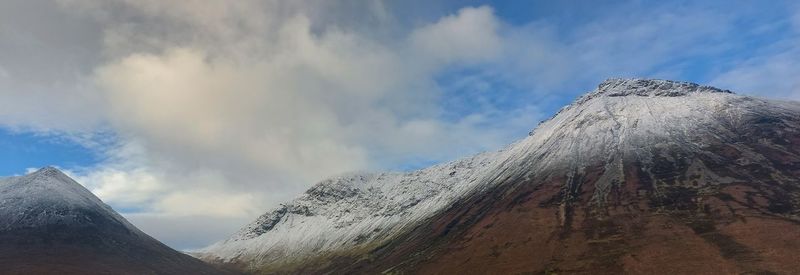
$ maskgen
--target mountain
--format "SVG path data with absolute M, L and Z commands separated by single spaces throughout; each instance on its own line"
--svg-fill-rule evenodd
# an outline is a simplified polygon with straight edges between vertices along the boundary
M 233 236 L 203 250 L 199 257 L 212 263 L 240 268 L 252 273 L 415 273 L 428 274 L 521 273 L 544 274 L 719 274 L 741 273 L 800 274 L 800 141 L 800 103 L 769 100 L 733 94 L 729 91 L 685 82 L 645 79 L 609 79 L 541 124 L 529 136 L 503 149 L 409 173 L 356 174 L 325 180 L 293 200 L 261 216 Z
M 49 167 L 24 176 L 0 179 L 0 273 L 5 274 L 221 274 L 218 270 L 192 257 L 172 249 L 140 231 L 89 191 L 57 169 Z

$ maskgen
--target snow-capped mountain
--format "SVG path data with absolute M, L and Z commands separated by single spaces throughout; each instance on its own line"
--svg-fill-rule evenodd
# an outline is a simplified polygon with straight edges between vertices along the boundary
M 268 212 L 230 238 L 206 248 L 200 256 L 207 261 L 238 266 L 254 272 L 338 272 L 505 273 L 564 271 L 606 273 L 800 272 L 800 261 L 790 261 L 800 247 L 800 103 L 774 101 L 737 95 L 729 91 L 685 82 L 642 79 L 609 79 L 540 125 L 527 137 L 504 149 L 408 173 L 355 174 L 323 181 L 294 200 Z M 686 253 L 675 250 L 682 242 L 696 252 Z M 776 237 L 774 233 L 788 230 L 790 234 Z
M 221 272 L 196 259 L 172 249 L 143 233 L 82 186 L 55 168 L 47 167 L 27 175 L 0 179 L 0 273 L 5 274 L 217 274 Z
M 316 185 L 294 200 L 263 215 L 227 240 L 213 245 L 201 252 L 204 257 L 212 256 L 225 261 L 246 259 L 258 265 L 292 261 L 325 253 L 357 248 L 366 249 L 373 247 L 379 242 L 392 237 L 451 204 L 466 194 L 487 185 L 485 178 L 501 152 L 479 154 L 474 157 L 409 173 L 385 173 L 348 175 L 326 180 Z
M 83 219 L 82 212 L 95 212 L 103 215 L 107 215 L 107 219 L 125 229 L 140 234 L 137 229 L 108 206 L 103 203 L 89 191 L 55 168 L 47 167 L 25 176 L 0 179 L 0 220 L 4 221 L 0 226 L 0 230 L 6 231 L 27 228 L 35 228 L 52 224 L 81 225 L 91 221 L 87 219 Z

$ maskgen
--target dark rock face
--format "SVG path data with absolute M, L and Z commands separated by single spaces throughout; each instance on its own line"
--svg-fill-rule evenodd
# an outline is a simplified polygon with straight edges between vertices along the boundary
M 656 174 L 646 173 L 640 164 L 631 163 L 625 167 L 626 180 L 613 190 L 605 205 L 592 205 L 591 194 L 602 168 L 596 168 L 580 179 L 580 190 L 565 190 L 559 178 L 535 182 L 522 182 L 500 187 L 489 194 L 469 199 L 467 203 L 451 209 L 409 235 L 406 240 L 427 239 L 424 243 L 408 244 L 396 241 L 397 247 L 376 253 L 398 265 L 381 267 L 425 273 L 491 272 L 512 273 L 516 272 L 606 274 L 632 273 L 637 274 L 668 274 L 763 273 L 796 274 L 800 269 L 797 257 L 800 246 L 800 221 L 797 216 L 798 178 L 779 183 L 764 177 L 757 165 L 734 173 L 715 162 L 706 164 L 723 175 L 757 174 L 746 181 L 737 181 L 709 188 L 701 188 L 702 181 L 682 173 L 661 172 Z M 407 245 L 424 252 L 409 262 L 393 261 Z M 655 186 L 657 180 L 672 181 L 671 186 Z M 789 172 L 796 173 L 800 170 L 796 165 Z M 565 200 L 565 194 L 572 192 L 573 196 Z
M 198 260 L 170 248 L 138 230 L 85 189 L 54 168 L 45 168 L 30 175 L 0 180 L 0 215 L 3 219 L 0 223 L 0 273 L 5 274 L 218 274 L 223 273 Z

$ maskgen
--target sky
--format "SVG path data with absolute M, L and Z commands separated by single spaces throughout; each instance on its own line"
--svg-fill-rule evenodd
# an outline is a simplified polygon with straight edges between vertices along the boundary
M 494 150 L 523 137 L 541 121 L 609 77 L 642 77 L 689 81 L 729 89 L 742 94 L 786 100 L 800 100 L 800 6 L 793 1 L 568 1 L 508 1 L 202 0 L 171 1 L 149 0 L 0 0 L 0 176 L 21 175 L 48 164 L 62 169 L 147 233 L 177 249 L 197 249 L 222 239 L 267 210 L 296 196 L 323 178 L 354 171 L 411 170 L 489 150 Z

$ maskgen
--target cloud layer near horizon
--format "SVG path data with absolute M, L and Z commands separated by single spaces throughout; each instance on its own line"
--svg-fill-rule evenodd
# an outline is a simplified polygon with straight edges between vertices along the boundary
M 488 5 L 457 8 L 411 22 L 397 15 L 393 7 L 377 0 L 365 6 L 351 1 L 128 1 L 62 0 L 55 4 L 6 3 L 0 17 L 0 124 L 8 128 L 69 137 L 104 156 L 102 162 L 88 167 L 73 167 L 70 172 L 105 201 L 122 210 L 138 226 L 177 247 L 197 247 L 219 238 L 269 207 L 294 196 L 322 178 L 348 171 L 411 167 L 498 148 L 527 132 L 550 110 L 598 80 L 613 76 L 644 76 L 681 79 L 692 65 L 685 61 L 699 56 L 717 58 L 739 50 L 729 43 L 733 36 L 743 39 L 797 24 L 796 16 L 780 22 L 766 21 L 742 29 L 737 17 L 721 10 L 634 4 L 613 7 L 611 16 L 592 18 L 568 29 L 553 20 L 539 19 L 519 26 L 506 22 Z M 730 61 L 705 79 L 727 88 L 797 99 L 798 40 L 791 36 L 771 44 L 772 48 Z M 176 221 L 187 228 L 206 225 L 209 229 L 195 239 L 178 238 L 180 230 L 166 225 Z M 50 23 L 31 22 L 26 10 Z M 756 81 L 783 75 L 784 82 Z

